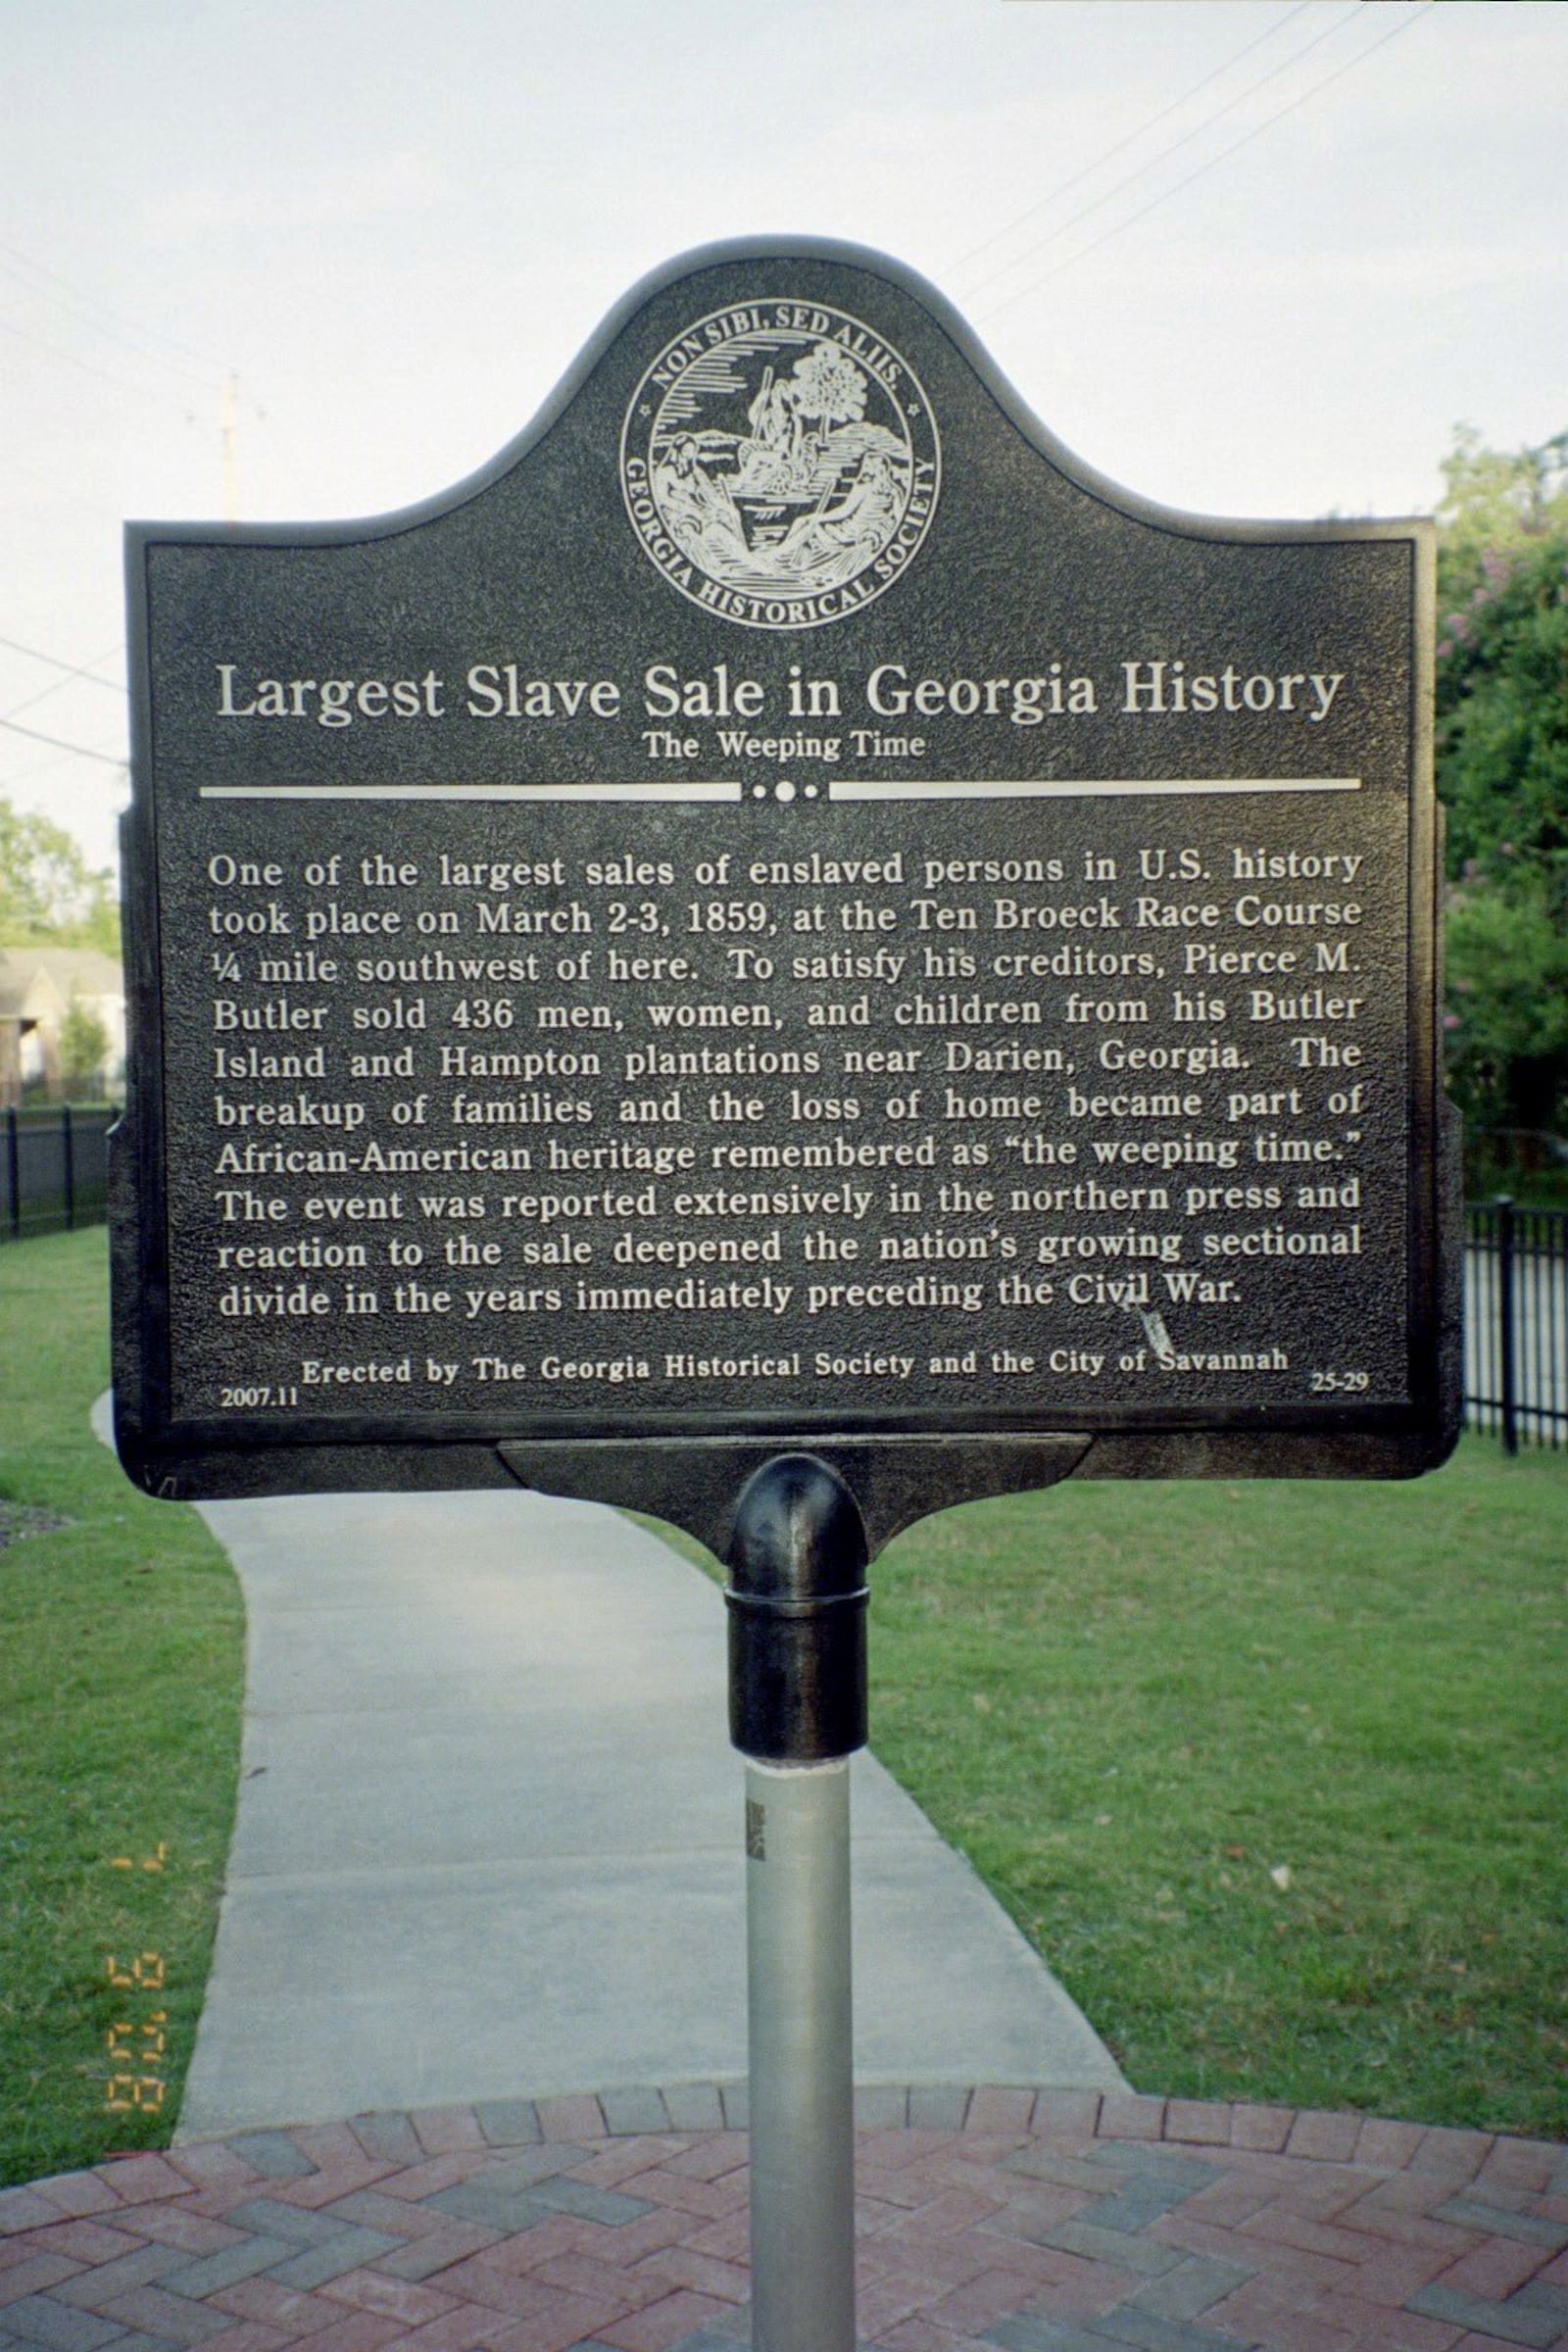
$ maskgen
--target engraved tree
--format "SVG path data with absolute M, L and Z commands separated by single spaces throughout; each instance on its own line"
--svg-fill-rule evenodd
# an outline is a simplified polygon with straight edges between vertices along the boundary
M 863 371 L 838 347 L 824 341 L 795 364 L 790 389 L 793 406 L 803 419 L 816 419 L 817 430 L 811 438 L 818 452 L 825 448 L 833 426 L 858 420 L 864 416 L 868 386 Z

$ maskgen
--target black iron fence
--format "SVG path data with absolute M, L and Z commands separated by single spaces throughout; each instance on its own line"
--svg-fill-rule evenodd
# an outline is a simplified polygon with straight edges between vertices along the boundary
M 1568 1210 L 1520 1208 L 1506 1197 L 1466 1210 L 1464 1391 L 1466 1418 L 1472 1425 L 1498 1434 L 1510 1453 L 1524 1441 L 1558 1447 L 1568 1441 Z
M 0 1118 L 0 1240 L 15 1240 L 81 1224 L 100 1223 L 107 1217 L 108 1182 L 107 1133 L 120 1113 L 113 1105 L 70 1106 L 55 1105 L 35 1110 L 7 1108 Z

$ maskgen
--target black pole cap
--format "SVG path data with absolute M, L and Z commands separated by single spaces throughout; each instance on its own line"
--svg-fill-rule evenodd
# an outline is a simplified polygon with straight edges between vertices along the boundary
M 842 1757 L 864 1745 L 867 1736 L 866 1588 L 867 1543 L 859 1509 L 849 1488 L 827 1464 L 807 1452 L 777 1456 L 753 1475 L 740 1496 L 729 1550 L 730 1738 L 738 1750 L 763 1761 L 808 1764 Z

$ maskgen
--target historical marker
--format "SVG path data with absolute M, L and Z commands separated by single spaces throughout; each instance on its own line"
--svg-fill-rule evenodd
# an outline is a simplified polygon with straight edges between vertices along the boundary
M 1086 472 L 1024 411 L 940 298 L 892 262 L 847 247 L 754 245 L 700 253 L 636 290 L 531 430 L 474 482 L 406 514 L 303 530 L 139 526 L 128 539 L 136 736 L 126 861 L 133 1015 L 130 1097 L 115 1161 L 116 1395 L 121 1458 L 162 1494 L 521 1483 L 639 1505 L 691 1527 L 731 1560 L 731 1728 L 747 1766 L 754 2321 L 761 2352 L 849 2352 L 855 2339 L 847 1754 L 865 1740 L 864 1562 L 899 1525 L 945 1502 L 1071 1476 L 1402 1474 L 1440 1461 L 1457 1428 L 1457 1325 L 1438 1055 L 1430 525 L 1221 523 L 1155 509 Z
M 1429 525 L 1216 522 L 1156 508 L 1090 474 L 1032 419 L 942 299 L 897 265 L 850 247 L 710 248 L 638 287 L 530 430 L 474 481 L 404 514 L 307 529 L 135 526 L 127 550 L 136 686 L 135 799 L 125 837 L 135 1039 L 119 1174 L 116 1375 L 122 1455 L 140 1484 L 181 1495 L 507 1482 L 639 1501 L 713 1536 L 750 1467 L 803 1445 L 840 1466 L 866 1501 L 873 1543 L 923 1507 L 1064 1475 L 1393 1474 L 1442 1459 L 1456 1419 L 1438 1074 Z

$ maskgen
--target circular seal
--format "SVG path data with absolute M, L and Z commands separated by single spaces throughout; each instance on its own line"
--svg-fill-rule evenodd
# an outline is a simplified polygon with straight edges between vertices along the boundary
M 940 482 L 940 442 L 925 392 L 908 364 L 866 324 L 827 303 L 772 299 L 729 306 L 694 322 L 665 346 L 642 378 L 627 411 L 621 438 L 621 484 L 630 520 L 648 557 L 671 584 L 704 610 L 750 627 L 815 627 L 854 613 L 898 580 L 917 553 L 935 512 Z

